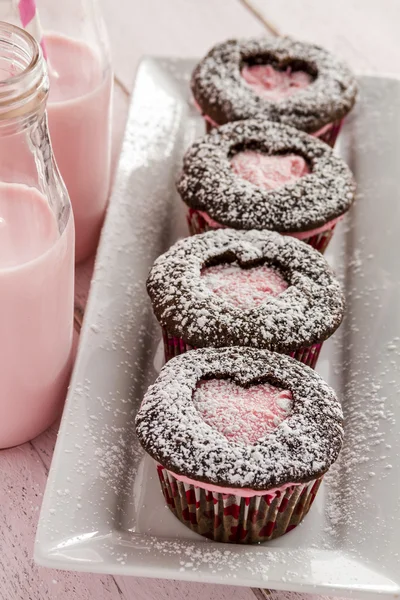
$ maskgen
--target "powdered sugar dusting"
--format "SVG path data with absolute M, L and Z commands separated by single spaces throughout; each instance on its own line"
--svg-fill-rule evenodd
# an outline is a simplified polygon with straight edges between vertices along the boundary
M 277 296 L 285 290 L 289 286 L 285 280 L 277 270 L 265 265 L 261 265 L 244 269 L 237 262 L 233 263 L 217 265 L 206 268 L 202 270 L 201 277 L 204 283 L 216 294 L 222 297 L 235 306 L 245 309 L 261 304 L 268 295 Z
M 229 380 L 212 379 L 198 382 L 197 387 L 193 395 L 193 403 L 202 416 L 204 422 L 224 435 L 227 439 L 242 442 L 246 444 L 253 444 L 267 433 L 277 427 L 289 414 L 292 404 L 292 397 L 290 391 L 277 388 L 269 383 L 265 383 L 243 388 Z

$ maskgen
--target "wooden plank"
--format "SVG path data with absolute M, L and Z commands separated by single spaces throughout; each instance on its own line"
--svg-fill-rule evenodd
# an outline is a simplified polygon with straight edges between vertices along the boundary
M 281 33 L 291 35 L 323 45 L 344 58 L 355 70 L 364 72 L 400 74 L 400 48 L 398 44 L 398 25 L 400 21 L 400 3 L 396 0 L 382 0 L 378 3 L 374 0 L 301 0 L 246 0 L 246 4 L 253 9 L 255 15 L 269 23 Z
M 34 565 L 32 557 L 35 532 L 42 497 L 47 475 L 47 469 L 52 452 L 55 432 L 48 446 L 44 445 L 42 454 L 38 454 L 34 445 L 28 444 L 13 449 L 0 451 L 0 502 L 1 506 L 0 517 L 0 597 L 5 600 L 69 600 L 73 598 L 80 600 L 88 600 L 94 598 L 101 598 L 105 600 L 121 600 L 121 595 L 113 578 L 109 576 L 102 577 L 44 569 Z M 49 440 L 48 433 L 43 440 Z M 38 444 L 42 445 L 39 437 Z
M 168 2 L 160 0 L 147 0 L 143 2 L 128 0 L 119 0 L 116 7 L 116 0 L 100 0 L 109 32 L 117 76 L 130 91 L 133 85 L 136 69 L 141 56 L 150 54 L 189 57 L 202 55 L 215 43 L 230 37 L 260 35 L 265 31 L 263 26 L 238 0 L 169 0 Z

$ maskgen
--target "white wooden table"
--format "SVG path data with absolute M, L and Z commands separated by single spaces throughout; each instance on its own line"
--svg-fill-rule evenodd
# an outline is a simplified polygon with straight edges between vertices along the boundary
M 400 73 L 400 50 L 397 44 L 397 30 L 400 19 L 400 2 L 396 0 L 304 0 L 139 0 L 101 0 L 110 36 L 115 73 L 113 167 L 117 163 L 131 92 L 138 63 L 143 54 L 186 56 L 200 56 L 214 43 L 229 37 L 259 35 L 275 30 L 320 43 L 340 54 L 357 70 Z M 49 570 L 35 566 L 32 559 L 33 542 L 38 515 L 57 433 L 57 425 L 30 443 L 0 453 L 0 600 L 168 600 L 254 600 L 261 593 L 249 589 L 169 581 L 81 574 Z M 78 335 L 87 297 L 93 264 L 92 260 L 78 268 L 76 280 L 76 331 Z M 305 600 L 313 597 L 296 594 L 271 592 L 271 600 Z

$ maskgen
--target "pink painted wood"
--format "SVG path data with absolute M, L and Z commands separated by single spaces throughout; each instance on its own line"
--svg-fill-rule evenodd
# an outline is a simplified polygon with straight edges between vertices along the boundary
M 384 4 L 371 0 L 311 0 L 256 0 L 243 0 L 248 8 L 281 33 L 291 35 L 323 45 L 344 58 L 356 71 L 400 75 L 400 48 L 397 41 L 398 25 L 400 18 L 400 3 L 396 0 L 385 0 Z

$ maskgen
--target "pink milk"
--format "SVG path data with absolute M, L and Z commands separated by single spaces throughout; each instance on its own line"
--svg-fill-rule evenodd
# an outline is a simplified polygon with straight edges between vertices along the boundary
M 57 221 L 44 196 L 35 188 L 20 184 L 0 183 L 0 372 L 0 448 L 10 447 L 31 439 L 46 429 L 59 416 L 65 397 L 71 363 L 73 308 L 73 255 L 74 231 L 72 217 L 68 222 L 62 234 L 59 234 Z
M 74 212 L 76 235 L 76 261 L 80 262 L 95 252 L 105 212 L 110 183 L 110 137 L 112 77 L 109 69 L 103 72 L 100 62 L 91 48 L 86 44 L 58 34 L 50 34 L 45 37 L 50 66 L 50 94 L 47 108 L 51 140 L 57 163 L 69 193 Z

